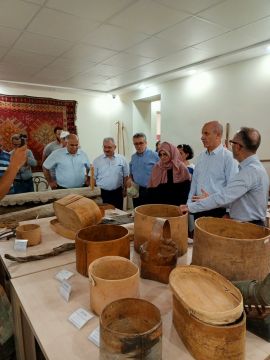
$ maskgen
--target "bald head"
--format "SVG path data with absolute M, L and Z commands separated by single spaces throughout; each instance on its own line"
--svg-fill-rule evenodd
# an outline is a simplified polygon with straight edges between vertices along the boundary
M 79 145 L 78 136 L 74 134 L 69 134 L 67 137 L 67 149 L 70 154 L 72 154 L 72 155 L 77 153 Z
M 223 133 L 223 127 L 221 123 L 215 120 L 208 122 L 203 126 L 207 126 L 206 125 L 216 134 L 222 137 Z
M 205 148 L 210 152 L 217 148 L 221 143 L 222 136 L 223 132 L 223 126 L 217 121 L 211 121 L 206 123 L 205 123 L 202 129 L 202 134 L 201 139 Z
M 254 129 L 255 128 L 242 127 L 236 134 L 235 138 L 238 139 L 243 146 L 244 149 L 250 152 L 255 154 L 260 145 L 261 141 L 261 136 L 258 130 Z

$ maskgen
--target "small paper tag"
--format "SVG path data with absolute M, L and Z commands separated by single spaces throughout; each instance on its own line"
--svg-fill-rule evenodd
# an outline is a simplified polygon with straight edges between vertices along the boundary
M 64 269 L 60 271 L 55 275 L 55 278 L 60 281 L 67 280 L 72 276 L 75 274 L 65 269 Z
M 100 328 L 99 326 L 93 331 L 92 331 L 88 337 L 88 339 L 92 342 L 98 347 L 100 347 Z
M 19 251 L 26 251 L 28 240 L 26 239 L 15 239 L 14 244 L 14 250 Z
M 59 290 L 61 295 L 66 301 L 67 303 L 69 300 L 72 289 L 72 286 L 65 280 L 64 279 L 61 283 Z
M 79 329 L 81 329 L 90 319 L 94 317 L 94 314 L 91 313 L 87 311 L 82 308 L 80 308 L 73 313 L 72 313 L 68 319 L 69 321 Z

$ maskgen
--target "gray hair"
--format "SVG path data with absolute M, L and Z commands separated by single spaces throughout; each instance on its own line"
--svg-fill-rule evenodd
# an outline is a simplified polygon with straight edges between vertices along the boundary
M 133 139 L 138 138 L 144 138 L 144 141 L 147 141 L 146 135 L 142 132 L 137 132 L 139 133 L 136 133 L 133 135 Z
M 115 141 L 113 137 L 107 137 L 103 139 L 103 144 L 107 142 L 112 142 L 115 146 Z

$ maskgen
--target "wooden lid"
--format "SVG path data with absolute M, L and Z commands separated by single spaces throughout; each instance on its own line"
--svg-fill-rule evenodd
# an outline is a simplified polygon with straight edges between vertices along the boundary
M 208 268 L 192 265 L 188 266 L 178 266 L 170 273 L 169 281 L 172 291 L 178 300 L 187 311 L 194 317 L 204 322 L 215 325 L 229 324 L 239 319 L 243 311 L 243 300 L 240 291 L 228 280 L 218 273 Z
M 57 219 L 53 219 L 50 221 L 50 225 L 53 230 L 60 235 L 66 238 L 73 240 L 75 240 L 76 234 L 76 232 L 72 230 L 67 228 L 60 223 L 59 222 Z

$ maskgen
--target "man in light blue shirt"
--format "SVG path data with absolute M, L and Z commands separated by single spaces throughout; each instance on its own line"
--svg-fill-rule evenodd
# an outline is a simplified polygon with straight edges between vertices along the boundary
M 151 174 L 153 166 L 159 161 L 159 157 L 157 153 L 147 148 L 147 141 L 146 137 L 144 133 L 137 133 L 133 135 L 133 143 L 135 147 L 136 151 L 131 157 L 130 168 L 130 176 L 132 181 L 139 186 L 139 197 L 133 199 L 133 204 L 134 208 L 143 204 L 144 204 L 144 199 L 147 189 L 148 184 Z M 131 185 L 129 182 L 129 186 Z
M 211 194 L 217 192 L 226 186 L 231 178 L 238 172 L 238 167 L 237 163 L 233 158 L 232 153 L 227 149 L 223 147 L 222 142 L 223 126 L 217 121 L 212 121 L 205 124 L 202 129 L 202 135 L 201 139 L 206 150 L 201 153 L 198 158 L 193 175 L 188 201 L 188 205 L 194 201 L 194 197 L 201 196 L 204 191 Z M 194 214 L 194 218 L 196 219 L 201 216 L 206 216 L 221 217 L 225 215 L 226 211 L 226 207 L 219 207 L 211 209 L 210 211 L 204 211 Z
M 93 161 L 95 181 L 96 185 L 101 188 L 101 196 L 104 203 L 108 203 L 113 205 L 117 208 L 123 210 L 123 200 L 126 190 L 126 183 L 129 175 L 127 162 L 123 155 L 115 154 L 116 145 L 114 139 L 109 137 L 103 139 L 103 149 L 104 153 L 98 157 Z
M 230 141 L 234 158 L 239 161 L 239 171 L 228 183 L 225 187 L 218 191 L 209 195 L 205 193 L 205 198 L 199 197 L 193 202 L 186 205 L 181 205 L 179 210 L 183 213 L 189 211 L 193 213 L 208 210 L 219 207 L 225 207 L 229 206 L 229 212 L 232 219 L 238 220 L 244 222 L 249 222 L 261 225 L 265 225 L 265 220 L 267 207 L 269 188 L 269 178 L 265 169 L 255 154 L 260 144 L 261 138 L 260 134 L 257 130 L 252 128 L 242 127 Z
M 47 158 L 43 164 L 44 175 L 49 184 L 52 189 L 75 188 L 86 186 L 89 186 L 90 179 L 88 175 L 90 168 L 90 163 L 88 158 L 85 152 L 79 149 L 79 144 L 77 135 L 73 134 L 69 134 L 67 138 L 67 147 L 56 150 L 51 153 Z M 52 178 L 51 171 L 55 172 L 56 179 Z

